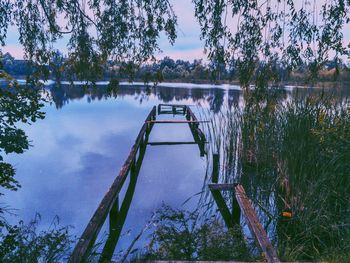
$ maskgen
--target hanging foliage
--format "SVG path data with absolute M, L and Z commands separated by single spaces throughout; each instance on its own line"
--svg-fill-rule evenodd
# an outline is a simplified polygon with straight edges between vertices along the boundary
M 278 68 L 292 70 L 303 67 L 308 69 L 310 79 L 315 79 L 319 70 L 327 60 L 333 59 L 339 64 L 341 58 L 349 56 L 349 48 L 345 42 L 343 34 L 344 26 L 350 22 L 350 0 L 319 1 L 313 0 L 301 0 L 297 1 L 289 0 L 193 0 L 195 7 L 195 15 L 200 23 L 201 31 L 201 37 L 205 43 L 209 59 L 217 64 L 231 65 L 236 68 L 242 85 L 246 87 L 253 82 L 258 87 L 266 87 L 268 82 L 280 80 Z
M 48 64 L 54 51 L 53 44 L 65 35 L 68 37 L 68 59 L 71 73 L 82 79 L 96 79 L 101 72 L 103 66 L 107 60 L 113 61 L 117 64 L 121 62 L 132 62 L 136 66 L 152 58 L 155 51 L 159 50 L 158 39 L 163 32 L 173 44 L 176 37 L 176 27 L 177 19 L 169 2 L 160 0 L 52 0 L 0 0 L 0 44 L 4 44 L 8 27 L 11 23 L 16 25 L 20 35 L 19 40 L 24 49 L 25 57 L 39 67 Z

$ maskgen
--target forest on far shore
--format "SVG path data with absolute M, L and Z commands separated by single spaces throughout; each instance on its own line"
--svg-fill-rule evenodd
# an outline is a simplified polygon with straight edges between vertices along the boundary
M 210 63 L 206 63 L 201 59 L 196 59 L 192 61 L 180 60 L 182 59 L 175 60 L 169 57 L 164 57 L 163 59 L 139 66 L 127 64 L 122 64 L 116 65 L 109 61 L 103 68 L 101 76 L 98 80 L 109 80 L 113 79 L 124 80 L 131 80 L 149 82 L 163 82 L 161 81 L 174 82 L 211 83 L 238 83 L 239 79 L 238 70 L 233 67 L 219 67 Z M 341 65 L 335 61 L 327 61 L 319 72 L 318 78 L 313 82 L 335 82 L 333 81 L 345 82 L 350 81 L 350 64 L 341 63 Z M 48 65 L 45 66 L 49 78 L 59 81 L 66 80 L 75 80 L 79 79 L 70 73 L 70 68 L 68 59 L 60 52 L 56 51 L 55 55 Z M 6 53 L 0 58 L 0 62 L 4 71 L 14 77 L 23 78 L 34 73 L 35 69 L 30 64 L 27 60 L 23 60 L 15 59 L 10 53 Z M 281 83 L 295 83 L 304 84 L 309 82 L 307 65 L 301 66 L 296 70 L 291 71 L 281 65 L 275 65 L 278 69 Z M 219 72 L 216 68 L 220 68 Z

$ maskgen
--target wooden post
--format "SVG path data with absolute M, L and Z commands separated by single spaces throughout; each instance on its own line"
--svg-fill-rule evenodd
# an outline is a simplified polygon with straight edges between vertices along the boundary
M 220 191 L 221 190 L 211 190 L 211 192 L 219 210 L 224 220 L 224 221 L 228 228 L 233 228 L 234 226 L 234 222 L 233 222 L 231 213 L 229 209 L 226 204 L 225 200 L 222 195 Z
M 115 232 L 117 227 L 116 222 L 117 216 L 118 218 L 119 210 L 119 198 L 117 197 L 113 205 L 109 214 L 109 234 L 111 235 Z
M 235 192 L 233 190 L 232 195 L 232 219 L 234 224 L 239 225 L 240 225 L 241 219 L 240 221 L 241 215 L 241 210 L 236 198 Z
M 216 153 L 212 155 L 213 160 L 212 165 L 213 165 L 212 172 L 212 183 L 218 183 L 219 175 L 219 167 L 220 159 L 219 154 Z
M 269 240 L 266 233 L 259 220 L 254 209 L 253 208 L 250 201 L 246 195 L 245 191 L 242 185 L 237 185 L 235 188 L 235 195 L 238 203 L 246 219 L 248 226 L 268 263 L 275 263 L 280 262 L 276 252 Z

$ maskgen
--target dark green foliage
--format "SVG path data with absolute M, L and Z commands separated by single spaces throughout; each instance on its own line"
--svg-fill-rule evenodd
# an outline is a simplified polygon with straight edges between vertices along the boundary
M 191 212 L 180 210 L 175 210 L 167 206 L 163 206 L 158 212 L 155 220 L 156 228 L 147 247 L 146 255 L 144 255 L 147 259 L 168 260 L 251 260 L 251 259 L 240 229 L 227 229 L 223 223 L 214 217 L 206 219 L 199 219 L 199 212 Z
M 25 224 L 21 220 L 18 225 L 12 226 L 3 221 L 0 222 L 0 261 L 3 262 L 60 262 L 63 260 L 68 258 L 68 254 L 73 241 L 68 231 L 68 227 L 59 227 L 59 221 L 56 217 L 54 221 L 49 229 L 45 231 L 38 231 L 38 225 L 41 219 L 39 215 L 37 215 L 29 224 Z
M 43 119 L 45 114 L 39 110 L 43 105 L 43 101 L 40 94 L 37 89 L 25 86 L 20 86 L 4 73 L 0 77 L 8 78 L 6 79 L 10 82 L 6 86 L 0 88 L 0 167 L 0 186 L 8 189 L 15 190 L 18 188 L 19 184 L 14 178 L 15 171 L 12 166 L 4 162 L 2 155 L 3 153 L 7 154 L 14 153 L 20 154 L 27 150 L 29 146 L 28 138 L 22 129 L 18 128 L 18 123 L 25 123 L 30 124 L 39 119 Z
M 11 0 L 3 0 L 1 1 L 0 2 L 0 46 L 4 45 L 4 41 L 6 37 L 8 26 L 10 22 L 11 18 L 11 11 L 12 5 L 10 1 Z
M 195 7 L 195 15 L 198 19 L 201 29 L 201 37 L 204 41 L 207 53 L 210 60 L 211 78 L 222 79 L 222 71 L 235 69 L 241 83 L 245 87 L 252 83 L 260 87 L 266 87 L 268 82 L 277 82 L 285 76 L 284 71 L 307 67 L 309 80 L 315 79 L 327 60 L 334 60 L 338 66 L 343 57 L 349 55 L 349 48 L 344 41 L 343 30 L 345 25 L 349 23 L 350 3 L 344 0 L 319 2 L 283 0 L 273 1 L 256 0 L 252 1 L 213 1 L 193 0 Z M 18 27 L 20 37 L 19 39 L 24 48 L 26 57 L 36 69 L 47 77 L 47 66 L 55 55 L 52 44 L 65 35 L 69 36 L 69 52 L 66 67 L 73 78 L 87 79 L 93 81 L 100 77 L 105 66 L 110 61 L 117 66 L 121 63 L 131 63 L 137 66 L 153 58 L 154 53 L 159 50 L 158 39 L 163 32 L 173 44 L 177 36 L 176 32 L 177 18 L 169 1 L 153 0 L 131 1 L 121 0 L 117 1 L 105 0 L 81 1 L 75 0 L 57 0 L 53 1 L 41 0 L 9 1 L 5 0 L 0 2 L 0 43 L 4 44 L 8 25 L 12 23 Z M 336 69 L 335 76 L 340 72 Z M 262 65 L 265 69 L 259 70 Z
M 202 38 L 208 51 L 208 57 L 215 64 L 236 65 L 241 84 L 246 88 L 250 83 L 262 88 L 266 88 L 268 82 L 277 82 L 281 76 L 278 68 L 293 70 L 303 66 L 308 68 L 310 80 L 314 80 L 325 62 L 331 57 L 339 63 L 342 57 L 349 55 L 349 48 L 344 42 L 343 30 L 345 25 L 349 23 L 350 3 L 344 0 L 332 1 L 297 1 L 289 0 L 267 1 L 262 0 L 244 1 L 237 0 L 233 1 L 199 0 L 193 0 L 195 7 L 195 14 L 200 24 Z M 258 70 L 262 65 L 266 70 Z
M 17 0 L 15 1 L 0 1 L 0 8 L 0 44 L 3 44 L 6 38 L 6 29 L 9 24 L 14 24 L 18 27 L 19 35 L 19 40 L 25 50 L 25 58 L 29 60 L 32 66 L 36 67 L 40 76 L 46 78 L 48 73 L 46 65 L 55 59 L 55 51 L 52 44 L 65 35 L 69 37 L 68 48 L 69 52 L 66 66 L 72 77 L 94 81 L 101 76 L 103 66 L 110 60 L 117 64 L 122 62 L 139 64 L 153 58 L 154 52 L 159 50 L 158 39 L 162 33 L 168 36 L 170 43 L 174 43 L 176 36 L 176 29 L 177 19 L 168 1 L 155 0 L 139 1 L 135 0 L 129 1 L 122 0 L 118 1 L 102 0 L 85 1 L 69 0 L 57 0 L 53 1 L 41 0 Z

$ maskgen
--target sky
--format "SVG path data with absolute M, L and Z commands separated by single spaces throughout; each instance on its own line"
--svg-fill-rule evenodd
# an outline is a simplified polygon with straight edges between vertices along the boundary
M 170 44 L 165 36 L 160 36 L 159 43 L 162 53 L 155 54 L 157 59 L 161 59 L 167 56 L 176 59 L 192 60 L 201 58 L 205 60 L 206 56 L 203 51 L 204 43 L 200 39 L 200 30 L 199 25 L 194 15 L 194 6 L 191 0 L 170 0 L 171 3 L 178 18 L 178 36 L 174 45 Z M 23 50 L 18 41 L 18 33 L 16 28 L 12 26 L 9 30 L 5 47 L 1 48 L 3 52 L 10 52 L 15 58 L 19 59 L 23 58 Z M 67 44 L 67 39 L 63 39 L 58 41 L 55 47 L 64 53 L 67 53 L 66 42 Z M 349 43 L 350 39 L 350 24 L 347 24 L 343 30 L 345 43 Z M 235 22 L 230 20 L 230 24 L 234 26 Z M 321 4 L 323 0 L 320 1 Z
M 190 0 L 173 0 L 172 2 L 174 10 L 178 18 L 178 36 L 174 45 L 173 46 L 168 42 L 167 38 L 163 36 L 159 39 L 159 43 L 162 53 L 156 54 L 156 58 L 160 59 L 166 56 L 176 59 L 192 60 L 200 58 L 205 58 L 205 54 L 203 52 L 203 43 L 200 39 L 200 30 L 199 25 L 194 15 L 194 6 Z M 18 41 L 18 33 L 16 27 L 13 26 L 9 28 L 5 47 L 2 48 L 3 53 L 10 52 L 12 56 L 18 59 L 23 58 L 23 50 Z M 57 49 L 65 53 L 67 52 L 66 44 L 66 40 L 62 39 L 56 45 Z

